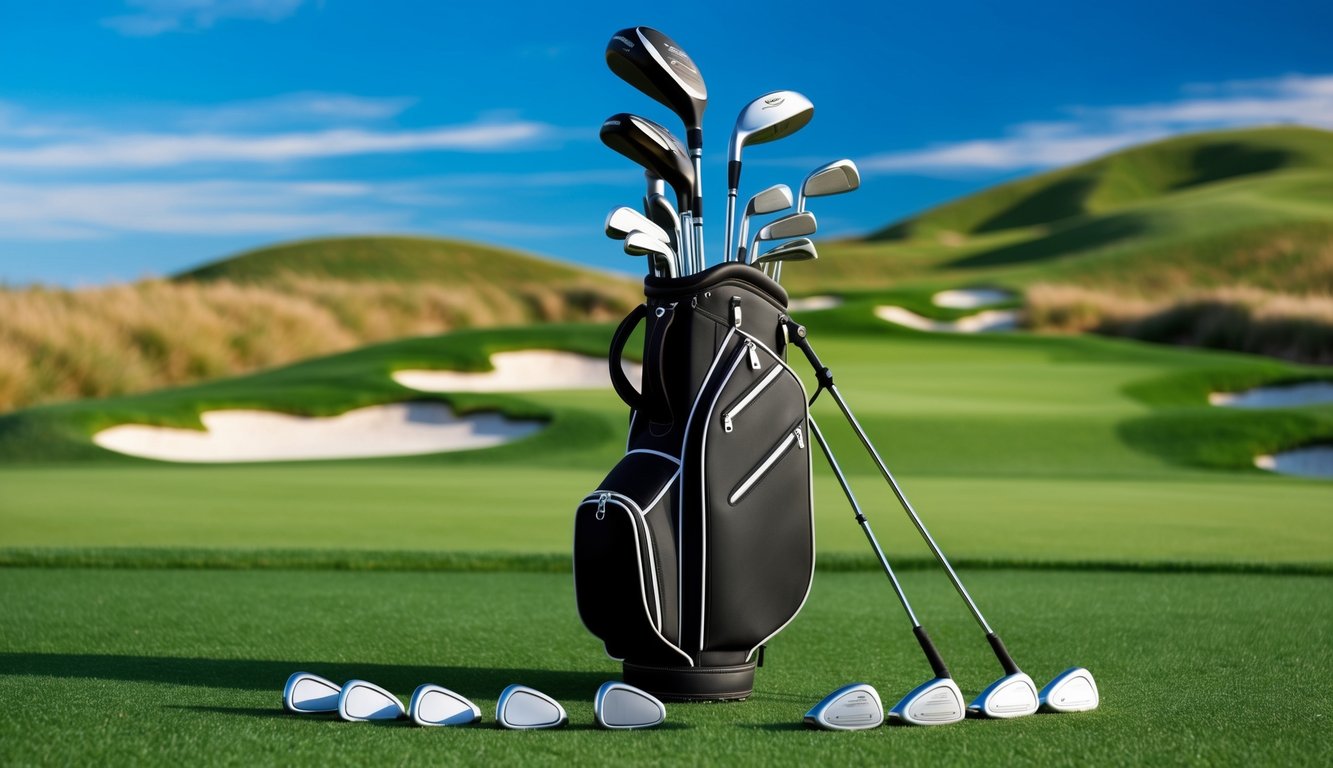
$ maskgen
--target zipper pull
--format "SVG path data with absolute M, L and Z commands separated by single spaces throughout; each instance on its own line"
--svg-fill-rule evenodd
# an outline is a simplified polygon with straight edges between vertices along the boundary
M 805 449 L 805 445 L 802 428 L 798 427 L 794 430 L 794 434 L 798 445 L 800 449 Z
M 730 300 L 730 305 L 732 312 L 732 321 L 734 326 L 739 328 L 742 324 L 741 299 L 739 296 L 733 296 Z
M 747 339 L 746 344 L 750 362 L 750 367 L 755 370 L 760 369 L 760 362 L 755 344 Z
M 609 493 L 602 493 L 599 497 L 598 506 L 595 518 L 600 521 L 605 518 L 606 505 L 609 499 L 610 495 Z
M 723 415 L 723 425 L 725 433 L 732 433 L 734 428 L 732 416 L 728 413 Z

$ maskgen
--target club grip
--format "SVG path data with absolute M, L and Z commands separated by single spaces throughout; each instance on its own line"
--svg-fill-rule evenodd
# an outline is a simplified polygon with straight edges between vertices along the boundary
M 914 634 L 927 658 L 935 676 L 939 678 L 950 678 L 951 676 L 948 669 L 930 638 L 924 626 L 919 625 L 913 628 Z
M 993 632 L 987 634 L 987 639 L 1004 670 L 1007 675 L 1017 674 L 1020 670 L 1010 655 L 1000 638 Z

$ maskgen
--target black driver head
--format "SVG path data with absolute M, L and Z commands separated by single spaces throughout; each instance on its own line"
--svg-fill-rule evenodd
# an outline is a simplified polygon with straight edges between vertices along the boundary
M 679 210 L 688 209 L 694 182 L 694 169 L 687 150 L 676 137 L 661 125 L 640 116 L 627 113 L 619 113 L 605 120 L 600 131 L 600 137 L 604 144 L 661 178 L 676 192 Z
M 664 34 L 650 27 L 638 26 L 621 30 L 614 34 L 606 49 L 606 58 L 609 68 L 618 76 L 645 94 L 671 109 L 684 122 L 690 147 L 702 147 L 702 119 L 707 103 L 707 90 L 701 74 L 689 56 L 672 40 Z

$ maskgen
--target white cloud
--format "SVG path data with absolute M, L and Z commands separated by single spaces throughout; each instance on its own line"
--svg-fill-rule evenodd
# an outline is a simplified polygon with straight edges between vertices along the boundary
M 182 111 L 176 119 L 182 127 L 211 129 L 335 122 L 357 123 L 383 120 L 397 116 L 417 102 L 413 97 L 365 97 L 352 94 L 313 92 L 298 92 L 263 98 L 190 108 Z
M 1122 148 L 1182 132 L 1256 125 L 1292 123 L 1333 128 L 1333 76 L 1289 75 L 1281 78 L 1192 85 L 1182 89 L 1186 97 L 1175 101 L 1134 105 L 1070 108 L 1070 120 L 1020 124 L 1010 128 L 1004 136 L 945 143 L 918 149 L 881 153 L 858 159 L 861 170 L 871 173 L 914 173 L 944 175 L 972 172 L 1001 172 L 1048 168 L 1084 161 Z
M 128 36 L 140 37 L 153 36 L 174 31 L 194 31 L 208 29 L 223 20 L 254 20 L 274 23 L 290 17 L 303 4 L 303 0 L 126 0 L 125 4 L 134 12 L 102 19 L 102 24 Z

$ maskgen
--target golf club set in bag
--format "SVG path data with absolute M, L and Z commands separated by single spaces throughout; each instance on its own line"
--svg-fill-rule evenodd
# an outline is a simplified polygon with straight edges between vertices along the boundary
M 934 676 L 902 698 L 889 712 L 891 722 L 921 725 L 954 723 L 969 715 L 1006 719 L 1046 711 L 1094 710 L 1100 701 L 1093 675 L 1082 667 L 1071 668 L 1040 689 L 1021 671 L 984 617 L 865 433 L 807 339 L 807 330 L 787 315 L 788 296 L 779 283 L 783 262 L 818 258 L 809 236 L 817 225 L 804 200 L 855 190 L 861 182 L 855 164 L 845 159 L 820 167 L 805 179 L 795 213 L 770 221 L 746 243 L 751 218 L 791 208 L 792 192 L 783 184 L 761 191 L 747 202 L 736 239 L 733 234 L 743 148 L 787 137 L 810 121 L 814 105 L 796 91 L 772 91 L 742 108 L 729 141 L 727 215 L 723 260 L 709 267 L 704 255 L 701 161 L 706 86 L 691 58 L 669 37 L 649 27 L 632 27 L 615 33 L 605 53 L 612 72 L 675 113 L 686 127 L 685 145 L 658 123 L 630 113 L 615 114 L 601 126 L 602 141 L 646 170 L 644 214 L 625 206 L 610 212 L 605 229 L 631 255 L 649 257 L 644 302 L 628 315 L 613 334 L 608 364 L 615 391 L 631 409 L 626 454 L 576 510 L 573 551 L 575 591 L 581 620 L 623 667 L 624 682 L 666 701 L 743 699 L 751 694 L 766 643 L 798 614 L 808 595 L 815 569 L 811 453 L 817 442 L 906 613 Z M 981 628 L 1005 673 L 968 704 L 913 610 L 809 407 L 827 391 Z M 872 729 L 886 720 L 876 689 L 860 682 L 837 689 L 806 714 L 806 725 L 832 730 Z M 640 323 L 645 323 L 642 380 L 636 388 L 622 368 L 623 349 Z M 785 358 L 794 344 L 813 368 L 818 387 L 811 396 Z M 759 241 L 787 241 L 757 255 Z M 666 185 L 675 192 L 675 205 L 665 196 Z
M 419 726 L 464 726 L 478 724 L 482 718 L 481 709 L 464 696 L 439 685 L 423 684 L 414 689 L 406 709 L 396 696 L 384 688 L 363 680 L 351 680 L 341 685 L 309 672 L 296 672 L 290 676 L 284 688 L 282 701 L 284 710 L 294 714 L 336 714 L 340 719 L 350 722 L 389 721 L 407 719 Z M 594 716 L 599 726 L 613 730 L 650 728 L 661 724 L 667 715 L 664 705 L 650 694 L 620 682 L 610 681 L 599 687 L 594 699 Z M 569 721 L 563 706 L 553 698 L 531 687 L 515 684 L 504 688 L 497 701 L 495 720 L 500 727 L 513 730 L 535 730 L 561 727 Z

